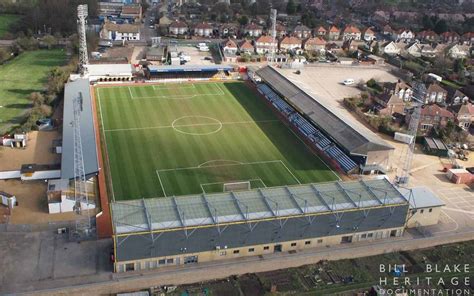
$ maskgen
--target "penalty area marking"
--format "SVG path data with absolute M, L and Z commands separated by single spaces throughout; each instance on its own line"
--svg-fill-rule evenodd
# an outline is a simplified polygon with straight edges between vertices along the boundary
M 225 164 L 218 164 L 214 165 L 202 166 L 202 165 L 213 161 L 213 160 L 205 162 L 197 166 L 189 167 L 185 167 L 170 169 L 165 169 L 155 170 L 158 177 L 161 188 L 165 197 L 167 196 L 160 174 L 160 173 L 165 172 L 177 171 L 190 170 L 223 167 L 241 166 L 250 165 L 267 164 L 272 163 L 279 163 L 283 165 L 283 166 L 294 179 L 298 184 L 302 184 L 298 178 L 294 174 L 285 164 L 282 160 L 272 160 L 266 161 L 246 162 L 248 163 L 235 161 L 235 163 Z M 201 189 L 203 189 L 202 185 L 208 185 L 222 183 L 226 182 L 217 182 L 215 183 L 206 183 L 200 184 Z M 260 178 L 260 180 L 266 188 L 267 186 Z M 253 181 L 251 180 L 244 180 L 247 181 Z M 221 160 L 216 160 L 219 161 Z
M 191 94 L 185 95 L 187 94 L 179 95 L 165 95 L 143 96 L 135 96 L 131 91 L 130 87 L 127 88 L 129 88 L 129 92 L 132 100 L 143 99 L 158 99 L 179 100 L 183 100 L 190 99 L 195 97 L 204 96 L 221 96 L 225 94 L 225 93 L 222 89 L 217 83 L 214 83 L 210 85 L 215 85 L 219 91 L 217 92 Z M 157 89 L 153 88 L 154 91 L 157 91 Z M 196 89 L 198 88 L 193 87 Z M 172 88 L 167 88 L 170 89 Z

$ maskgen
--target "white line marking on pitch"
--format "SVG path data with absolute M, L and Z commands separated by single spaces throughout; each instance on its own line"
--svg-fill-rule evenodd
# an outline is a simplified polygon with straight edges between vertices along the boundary
M 160 184 L 165 198 L 166 197 L 167 197 L 162 181 L 160 177 L 159 172 L 160 171 L 156 170 L 156 173 L 158 177 Z
M 284 162 L 280 160 L 280 161 L 282 164 L 288 171 L 298 183 L 298 184 L 302 184 L 299 180 L 292 172 L 285 164 Z
M 134 96 L 133 95 L 130 87 L 127 87 L 130 95 L 132 100 L 133 98 L 134 100 Z
M 131 128 L 115 129 L 111 129 L 103 130 L 107 132 L 128 131 L 140 130 L 155 129 L 163 129 L 167 128 L 184 127 L 195 127 L 211 125 L 215 125 L 219 124 L 216 122 L 212 122 L 214 123 L 200 123 L 196 124 L 170 125 L 161 126 L 143 127 Z M 264 123 L 277 122 L 281 122 L 278 120 L 262 120 L 258 121 L 244 121 L 226 122 L 222 122 L 222 125 L 243 124 Z
M 218 167 L 229 166 L 248 165 L 260 164 L 273 163 L 277 163 L 282 161 L 280 160 L 271 160 L 269 161 L 258 161 L 254 162 L 240 163 L 226 164 L 209 166 L 201 167 L 197 166 L 191 167 L 187 167 L 168 169 L 162 169 L 156 171 L 163 172 L 170 171 L 189 170 L 196 169 L 209 168 Z
M 112 175 L 111 177 L 112 172 L 110 168 L 110 160 L 108 155 L 107 138 L 106 140 L 105 126 L 103 120 L 103 113 L 101 105 L 100 88 L 98 88 L 97 95 L 97 99 L 99 103 L 99 108 L 101 123 L 102 129 L 102 133 L 104 137 L 105 147 L 106 152 L 105 156 L 107 157 L 107 162 L 106 164 L 108 169 L 110 182 L 111 183 L 112 191 L 112 197 L 113 201 L 115 201 L 115 197 L 114 188 L 112 180 Z
M 336 176 L 338 180 L 342 180 L 329 166 L 326 162 L 322 159 L 298 136 L 288 125 L 284 124 L 290 131 L 299 141 L 303 143 L 310 152 L 312 154 L 318 158 L 322 163 L 324 163 L 327 168 Z
M 200 165 L 197 166 L 198 168 L 203 167 L 207 164 L 209 163 L 216 162 L 230 162 L 236 164 L 243 164 L 243 162 L 241 162 L 233 160 L 219 159 L 215 159 L 217 160 L 210 160 L 200 164 Z M 208 184 L 210 183 L 206 183 L 204 184 Z

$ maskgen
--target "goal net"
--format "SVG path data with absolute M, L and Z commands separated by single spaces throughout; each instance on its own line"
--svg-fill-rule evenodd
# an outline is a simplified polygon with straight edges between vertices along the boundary
M 249 190 L 251 189 L 250 181 L 243 181 L 241 182 L 224 183 L 223 186 L 223 191 L 226 192 L 234 191 Z

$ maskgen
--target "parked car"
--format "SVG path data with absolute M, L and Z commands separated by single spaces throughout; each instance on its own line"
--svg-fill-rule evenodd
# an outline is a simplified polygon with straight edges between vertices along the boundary
M 349 85 L 353 85 L 355 82 L 355 80 L 351 78 L 347 78 L 349 79 L 345 79 L 343 82 L 343 84 L 347 86 Z

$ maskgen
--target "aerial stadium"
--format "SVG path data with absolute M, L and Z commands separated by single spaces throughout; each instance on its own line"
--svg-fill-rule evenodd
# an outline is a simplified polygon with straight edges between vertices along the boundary
M 402 192 L 386 179 L 362 180 L 359 175 L 388 170 L 393 148 L 370 131 L 355 129 L 279 73 L 277 69 L 269 66 L 248 73 L 250 80 L 236 79 L 244 76 L 228 66 L 151 66 L 146 69 L 146 81 L 132 82 L 130 65 L 107 66 L 106 74 L 95 68 L 88 79 L 80 78 L 66 85 L 64 120 L 72 116 L 71 99 L 81 94 L 83 101 L 81 128 L 85 171 L 88 176 L 98 176 L 102 212 L 96 217 L 98 235 L 102 237 L 112 236 L 114 241 L 114 268 L 117 273 L 230 258 L 268 254 L 336 244 L 401 236 L 408 225 L 426 225 L 437 219 L 441 203 L 435 198 L 424 198 L 416 205 L 412 192 Z M 62 178 L 73 179 L 72 147 L 67 144 L 72 136 L 71 127 L 65 125 Z M 419 208 L 430 208 L 429 215 L 416 214 Z

